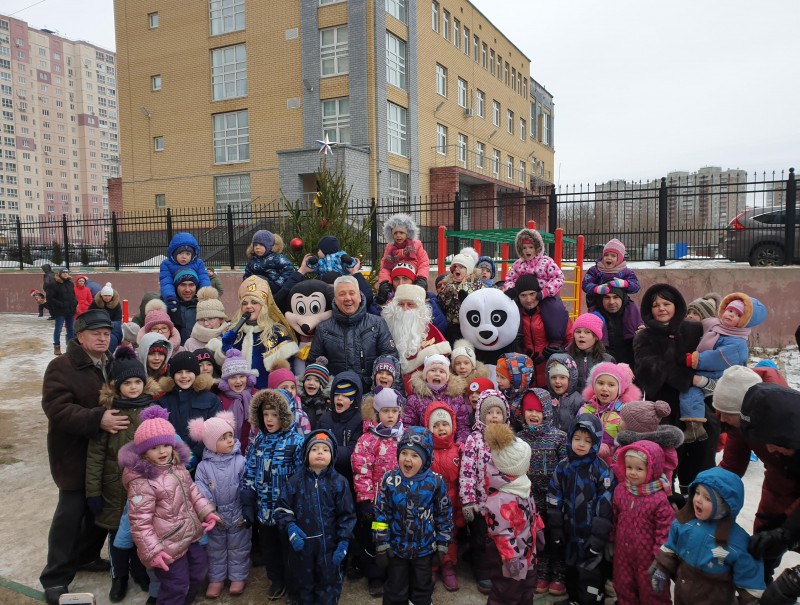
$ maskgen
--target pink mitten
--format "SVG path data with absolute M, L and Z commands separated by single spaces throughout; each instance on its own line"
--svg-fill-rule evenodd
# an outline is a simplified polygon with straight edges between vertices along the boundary
M 159 568 L 165 571 L 169 571 L 169 564 L 175 560 L 171 556 L 164 551 L 161 551 L 152 558 L 151 563 L 152 568 Z
M 220 518 L 214 513 L 209 513 L 206 517 L 204 522 L 201 523 L 202 527 L 203 527 L 205 532 L 207 533 L 214 529 L 216 523 L 220 521 Z
M 599 450 L 598 455 L 601 459 L 606 460 L 610 457 L 611 453 L 611 451 L 610 447 L 606 444 L 601 444 Z

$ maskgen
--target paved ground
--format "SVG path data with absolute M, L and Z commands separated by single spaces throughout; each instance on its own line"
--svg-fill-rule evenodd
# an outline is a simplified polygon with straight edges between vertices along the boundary
M 0 371 L 4 393 L 0 401 L 0 483 L 3 487 L 0 503 L 0 535 L 3 539 L 0 554 L 0 602 L 4 605 L 27 605 L 43 600 L 37 578 L 45 562 L 47 533 L 57 497 L 57 491 L 50 477 L 46 449 L 46 420 L 40 406 L 41 380 L 44 369 L 52 357 L 52 322 L 26 315 L 0 315 Z M 476 605 L 485 603 L 486 598 L 478 593 L 468 573 L 460 574 L 461 590 L 448 594 L 441 585 L 437 586 L 433 600 L 436 605 Z M 240 604 L 264 603 L 267 584 L 263 568 L 253 570 L 246 593 L 240 598 L 224 597 L 215 601 L 199 599 L 200 603 Z M 747 501 L 739 520 L 746 529 L 750 530 L 759 494 L 763 468 L 760 463 L 754 463 L 746 475 Z M 80 573 L 70 587 L 75 591 L 95 593 L 99 604 L 108 603 L 107 595 L 111 579 L 105 574 Z M 342 605 L 366 605 L 381 602 L 368 596 L 365 579 L 357 582 L 346 582 L 341 601 Z M 134 585 L 123 603 L 130 605 L 144 603 L 146 596 Z M 784 558 L 784 565 L 800 564 L 800 556 L 792 555 Z M 544 605 L 550 601 L 548 597 L 536 601 Z

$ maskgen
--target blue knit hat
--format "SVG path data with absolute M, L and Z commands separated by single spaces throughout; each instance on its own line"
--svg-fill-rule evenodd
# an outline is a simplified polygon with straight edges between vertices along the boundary
M 338 238 L 334 236 L 328 235 L 321 238 L 318 245 L 318 249 L 326 255 L 333 254 L 339 251 L 340 247 Z
M 187 267 L 183 268 L 176 272 L 173 278 L 173 284 L 176 285 L 187 281 L 191 281 L 197 286 L 199 283 L 199 279 L 197 273 L 192 269 Z

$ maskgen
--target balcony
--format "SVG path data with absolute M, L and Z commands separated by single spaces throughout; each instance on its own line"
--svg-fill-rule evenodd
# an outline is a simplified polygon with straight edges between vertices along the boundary
M 508 175 L 507 156 L 499 158 L 496 162 L 489 154 L 480 155 L 476 152 L 463 148 L 458 145 L 449 145 L 443 148 L 439 146 L 431 148 L 433 152 L 433 162 L 432 169 L 441 168 L 460 168 L 460 182 L 468 184 L 496 183 L 503 188 L 513 188 L 517 190 L 530 190 L 536 193 L 544 194 L 549 192 L 549 188 L 552 184 L 552 179 L 550 171 L 540 170 L 531 163 L 526 162 L 526 167 L 535 171 L 532 175 L 529 170 L 519 170 L 519 158 L 514 159 L 514 168 L 511 179 Z

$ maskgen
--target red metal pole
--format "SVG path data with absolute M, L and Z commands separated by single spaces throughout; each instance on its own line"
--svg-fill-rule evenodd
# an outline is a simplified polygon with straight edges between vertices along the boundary
M 533 229 L 534 231 L 537 227 L 536 226 L 536 221 L 534 220 L 529 220 L 528 222 L 527 220 L 527 225 L 528 229 Z
M 473 239 L 473 248 L 475 249 L 479 256 L 480 256 L 482 252 L 481 247 L 481 241 L 477 239 Z
M 501 257 L 503 261 L 509 261 L 509 244 L 503 243 L 501 246 Z M 501 265 L 501 279 L 505 280 L 508 268 L 508 262 L 503 262 Z
M 560 268 L 562 263 L 563 249 L 563 228 L 557 228 L 555 232 L 555 238 L 554 259 L 557 264 Z
M 438 261 L 438 274 L 441 275 L 445 273 L 445 258 L 447 254 L 447 249 L 445 233 L 445 226 L 439 226 L 438 235 L 438 249 L 437 253 Z
M 129 302 L 127 299 L 123 299 L 122 302 L 122 314 L 123 322 L 126 323 L 130 321 L 129 312 Z

